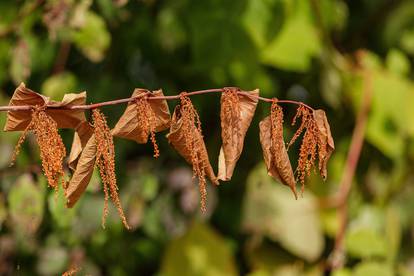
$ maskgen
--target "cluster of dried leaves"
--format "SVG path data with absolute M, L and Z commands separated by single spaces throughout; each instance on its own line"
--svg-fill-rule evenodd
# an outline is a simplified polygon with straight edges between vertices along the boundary
M 105 200 L 102 221 L 103 228 L 108 211 L 109 198 L 114 203 L 125 227 L 129 228 L 119 197 L 115 169 L 115 152 L 113 136 L 132 140 L 138 143 L 147 143 L 150 138 L 154 148 L 154 158 L 160 154 L 154 133 L 169 129 L 167 136 L 168 141 L 193 168 L 193 178 L 197 179 L 200 191 L 201 203 L 201 210 L 205 211 L 207 207 L 206 178 L 218 186 L 219 180 L 229 181 L 233 175 L 234 169 L 243 149 L 245 136 L 254 116 L 258 101 L 259 90 L 241 93 L 238 88 L 224 88 L 221 97 L 221 113 L 222 142 L 218 163 L 218 175 L 216 176 L 210 162 L 203 138 L 200 119 L 188 95 L 184 92 L 180 94 L 180 100 L 171 117 L 168 105 L 161 90 L 152 92 L 144 89 L 135 89 L 132 96 L 135 100 L 129 103 L 124 113 L 111 131 L 105 117 L 99 109 L 92 110 L 92 123 L 88 123 L 83 110 L 67 108 L 74 105 L 85 105 L 86 93 L 66 94 L 61 102 L 52 101 L 48 98 L 29 89 L 22 83 L 16 90 L 10 102 L 10 106 L 33 106 L 31 111 L 9 111 L 4 131 L 24 131 L 17 144 L 13 160 L 15 159 L 24 140 L 30 130 L 34 133 L 39 147 L 43 170 L 51 187 L 58 189 L 58 180 L 62 180 L 68 207 L 73 207 L 88 186 L 95 167 L 99 168 Z M 289 158 L 283 136 L 283 111 L 275 98 L 271 104 L 270 114 L 259 123 L 260 139 L 264 158 L 269 174 L 278 181 L 290 187 L 297 199 L 296 184 L 297 179 L 303 185 L 317 159 L 319 163 L 319 172 L 325 180 L 327 173 L 327 162 L 334 148 L 334 144 L 326 116 L 323 110 L 313 110 L 301 104 L 293 121 L 293 125 L 301 118 L 301 123 L 288 145 L 292 145 L 304 132 L 295 176 Z M 75 130 L 72 146 L 67 162 L 73 175 L 67 185 L 64 179 L 64 159 L 67 152 L 57 129 L 70 128 Z

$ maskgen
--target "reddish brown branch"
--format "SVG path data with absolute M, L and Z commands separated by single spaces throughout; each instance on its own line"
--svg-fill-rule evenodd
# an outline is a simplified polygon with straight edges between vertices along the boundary
M 134 97 L 126 98 L 98 103 L 86 105 L 79 105 L 60 107 L 52 106 L 48 106 L 45 108 L 55 109 L 68 110 L 89 110 L 99 108 L 105 106 L 115 105 L 125 103 L 131 102 L 141 97 L 148 96 L 148 100 L 158 100 L 162 99 L 169 100 L 177 100 L 180 98 L 180 94 L 177 95 L 153 97 L 149 96 L 150 92 Z M 0 106 L 0 111 L 25 111 L 33 109 L 33 106 L 25 105 L 21 106 Z M 220 93 L 225 90 L 221 88 L 216 89 L 211 89 L 195 91 L 191 92 L 187 92 L 187 96 L 191 96 L 204 94 L 215 93 Z M 239 95 L 244 95 L 250 97 L 257 98 L 260 100 L 271 103 L 274 99 L 252 95 L 245 91 L 238 91 Z M 283 103 L 301 105 L 313 111 L 313 108 L 301 102 L 290 100 L 278 100 L 278 103 Z
M 362 102 L 357 115 L 356 122 L 353 132 L 350 147 L 347 158 L 346 163 L 337 194 L 322 204 L 328 207 L 337 207 L 339 210 L 339 229 L 335 241 L 334 249 L 330 257 L 329 270 L 340 268 L 344 265 L 345 258 L 344 253 L 344 241 L 346 228 L 348 220 L 348 200 L 352 184 L 356 169 L 358 163 L 364 140 L 367 121 L 371 104 L 372 92 L 372 84 L 371 75 L 368 71 L 364 71 L 363 74 L 364 82 L 363 97 Z

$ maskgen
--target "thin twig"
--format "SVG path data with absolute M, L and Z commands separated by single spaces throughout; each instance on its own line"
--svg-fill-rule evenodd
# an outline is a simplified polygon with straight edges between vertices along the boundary
M 344 264 L 345 259 L 344 252 L 344 241 L 346 228 L 348 220 L 348 200 L 350 193 L 354 176 L 359 159 L 363 144 L 368 116 L 371 105 L 372 93 L 372 84 L 371 75 L 369 71 L 364 70 L 363 75 L 364 80 L 363 99 L 357 115 L 356 122 L 353 132 L 350 147 L 347 158 L 346 163 L 337 194 L 324 203 L 325 206 L 335 207 L 339 208 L 339 229 L 335 241 L 334 249 L 330 256 L 330 259 L 328 267 L 329 270 L 333 270 L 342 267 Z
M 62 110 L 89 110 L 99 108 L 105 106 L 115 105 L 119 104 L 132 102 L 139 98 L 146 96 L 148 100 L 176 100 L 180 99 L 180 95 L 162 96 L 151 96 L 151 92 L 147 92 L 134 97 L 127 98 L 115 100 L 92 104 L 86 105 L 62 106 L 56 106 L 52 104 L 45 107 L 49 109 Z M 27 105 L 23 105 L 21 106 L 0 106 L 0 111 L 28 111 L 33 109 L 33 106 Z M 204 94 L 215 93 L 220 93 L 224 91 L 223 87 L 216 89 L 211 89 L 195 91 L 190 92 L 186 92 L 187 96 L 191 96 Z M 238 90 L 238 94 L 247 96 L 252 98 L 256 98 L 263 101 L 268 102 L 272 102 L 273 99 L 253 95 L 245 91 Z M 301 102 L 290 100 L 278 100 L 278 103 L 282 103 L 300 105 L 304 106 L 309 109 L 313 111 L 313 108 Z

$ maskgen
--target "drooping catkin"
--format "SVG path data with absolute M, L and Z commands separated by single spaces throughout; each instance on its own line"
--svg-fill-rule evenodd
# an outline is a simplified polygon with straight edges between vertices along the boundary
M 234 139 L 240 135 L 240 124 L 241 120 L 240 118 L 241 114 L 240 109 L 240 101 L 237 92 L 237 90 L 233 89 L 224 89 L 224 92 L 222 93 L 221 104 L 222 106 L 220 114 L 222 129 L 223 129 L 222 136 L 223 144 L 233 144 L 237 149 L 239 141 L 240 140 Z M 236 135 L 232 132 L 235 131 Z
M 271 122 L 271 147 L 272 155 L 277 159 L 277 163 L 280 162 L 281 155 L 279 154 L 282 150 L 282 146 L 283 148 L 285 146 L 283 142 L 283 112 L 281 107 L 277 104 L 277 100 L 275 98 L 272 102 L 271 107 L 271 112 L 270 116 Z
M 101 178 L 102 180 L 105 197 L 104 210 L 102 218 L 102 226 L 105 227 L 105 223 L 108 212 L 108 202 L 109 196 L 116 207 L 124 225 L 128 229 L 130 229 L 125 216 L 118 194 L 118 187 L 116 182 L 115 165 L 115 153 L 112 135 L 108 126 L 104 114 L 98 109 L 94 109 L 92 113 L 93 123 L 97 149 L 96 158 L 96 164 L 99 169 Z
M 307 108 L 302 105 L 297 109 L 297 112 L 293 120 L 292 125 L 296 123 L 297 119 L 301 118 L 301 124 L 297 130 L 289 143 L 289 147 L 296 141 L 303 131 L 305 131 L 300 148 L 299 152 L 299 156 L 298 163 L 296 171 L 298 179 L 301 182 L 302 194 L 304 190 L 304 185 L 306 177 L 310 177 L 311 170 L 315 165 L 316 158 L 317 158 L 319 140 L 318 142 L 318 130 L 315 119 L 312 112 Z
M 156 120 L 155 113 L 153 110 L 146 97 L 142 97 L 138 99 L 135 101 L 136 104 L 138 120 L 142 130 L 144 131 L 146 136 L 150 135 L 150 139 L 153 145 L 154 151 L 153 157 L 158 158 L 160 153 L 159 150 L 155 135 L 155 130 Z
M 201 200 L 201 209 L 204 213 L 206 210 L 206 202 L 207 198 L 206 183 L 206 173 L 205 169 L 206 165 L 203 160 L 202 155 L 203 145 L 202 147 L 203 139 L 201 127 L 199 116 L 192 103 L 189 97 L 185 93 L 181 93 L 180 98 L 180 110 L 182 121 L 182 128 L 184 135 L 185 141 L 185 145 L 188 151 L 191 152 L 191 161 L 193 169 L 193 178 L 197 178 L 199 183 L 200 196 Z M 201 135 L 195 135 L 194 132 L 195 128 L 199 133 Z
M 58 131 L 57 124 L 45 111 L 45 108 L 41 107 L 37 107 L 33 110 L 31 121 L 20 137 L 14 151 L 11 164 L 13 164 L 20 150 L 21 145 L 24 141 L 29 131 L 32 131 L 35 135 L 37 144 L 39 145 L 41 162 L 42 162 L 42 169 L 47 179 L 49 185 L 57 191 L 59 180 L 61 177 L 63 189 L 66 189 L 66 183 L 64 179 L 63 159 L 66 157 L 66 150 Z

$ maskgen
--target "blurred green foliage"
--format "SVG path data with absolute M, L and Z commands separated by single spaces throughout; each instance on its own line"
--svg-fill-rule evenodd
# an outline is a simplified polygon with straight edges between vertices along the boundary
M 150 145 L 140 145 L 124 140 L 116 140 L 118 179 L 121 197 L 132 231 L 124 230 L 112 206 L 105 230 L 101 228 L 103 197 L 99 177 L 96 172 L 86 192 L 74 209 L 65 209 L 63 191 L 55 192 L 48 188 L 40 172 L 38 150 L 32 135 L 27 139 L 16 166 L 9 168 L 8 163 L 19 133 L 1 133 L 0 142 L 0 275 L 58 275 L 75 265 L 81 269 L 78 275 L 322 275 L 339 229 L 337 209 L 321 207 L 321 199 L 336 193 L 342 175 L 357 112 L 362 100 L 364 80 L 354 66 L 357 53 L 364 53 L 360 64 L 372 77 L 373 92 L 364 144 L 348 202 L 349 218 L 344 239 L 345 267 L 331 273 L 336 276 L 361 275 L 367 276 L 414 275 L 414 87 L 413 76 L 414 46 L 414 3 L 410 0 L 366 0 L 356 1 L 334 0 L 199 0 L 12 0 L 0 2 L 0 104 L 6 105 L 16 86 L 23 80 L 31 88 L 59 101 L 66 92 L 88 91 L 88 103 L 128 97 L 135 87 L 154 89 L 163 88 L 166 94 L 224 86 L 238 86 L 246 90 L 260 88 L 263 96 L 297 100 L 326 110 L 337 147 L 330 162 L 327 182 L 314 175 L 308 182 L 304 196 L 295 202 L 288 188 L 272 180 L 265 172 L 258 137 L 258 121 L 269 113 L 267 104 L 260 103 L 246 139 L 243 155 L 238 164 L 232 181 L 208 189 L 208 212 L 200 214 L 198 188 L 192 183 L 191 170 L 181 157 L 169 147 L 163 133 L 158 136 L 162 157 L 152 160 Z M 200 96 L 192 98 L 202 120 L 204 134 L 211 161 L 215 167 L 220 145 L 219 97 L 215 96 Z M 123 110 L 122 105 L 102 109 L 113 127 Z M 284 106 L 287 139 L 294 133 L 289 123 L 295 111 L 294 106 Z M 73 132 L 62 129 L 61 133 L 69 151 Z M 298 151 L 295 147 L 290 153 L 293 164 Z M 4 125 L 6 113 L 0 113 L 0 123 Z M 176 103 L 169 102 L 171 111 Z

